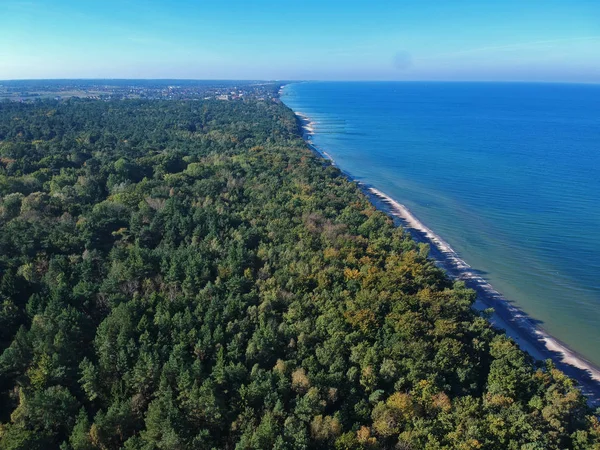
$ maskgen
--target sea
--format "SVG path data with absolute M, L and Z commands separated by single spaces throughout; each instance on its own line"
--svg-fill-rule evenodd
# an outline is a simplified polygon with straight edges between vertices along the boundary
M 341 169 L 356 180 L 379 190 L 408 208 L 413 215 L 452 247 L 456 253 L 510 302 L 518 307 L 542 329 L 596 366 L 600 366 L 600 85 L 586 84 L 434 82 L 304 82 L 285 85 L 280 98 L 291 109 L 309 117 L 313 131 L 310 140 L 318 150 L 330 156 Z

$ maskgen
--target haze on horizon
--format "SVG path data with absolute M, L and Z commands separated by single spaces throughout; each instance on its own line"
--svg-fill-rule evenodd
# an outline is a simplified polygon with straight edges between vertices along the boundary
M 140 0 L 116 0 L 73 2 L 69 0 L 5 0 L 0 3 L 0 79 L 89 78 L 276 79 L 367 80 L 438 80 L 600 82 L 600 2 L 584 0 L 563 1 L 507 0 L 500 2 L 483 2 L 479 0 L 437 1 L 326 1 L 280 2 L 269 0 L 246 1 Z

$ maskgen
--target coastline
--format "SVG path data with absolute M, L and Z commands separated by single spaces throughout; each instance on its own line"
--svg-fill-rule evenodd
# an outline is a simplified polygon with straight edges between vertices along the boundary
M 502 330 L 517 343 L 522 350 L 530 354 L 533 359 L 542 360 L 551 359 L 556 367 L 570 377 L 577 381 L 582 392 L 588 399 L 589 404 L 595 407 L 600 406 L 600 368 L 587 360 L 562 342 L 550 335 L 534 322 L 536 321 L 507 299 L 482 277 L 455 252 L 451 246 L 424 224 L 406 207 L 388 195 L 374 187 L 356 180 L 353 176 L 339 168 L 346 177 L 357 184 L 359 188 L 377 208 L 389 214 L 397 224 L 403 226 L 415 240 L 429 244 L 431 257 L 439 267 L 446 271 L 450 278 L 462 281 L 478 295 L 473 306 L 479 312 L 491 307 L 495 311 L 489 319 L 493 326 Z M 309 148 L 320 157 L 325 159 L 335 166 L 335 161 L 330 155 L 313 144 L 312 137 L 315 133 L 315 123 L 306 113 L 294 112 L 302 128 L 302 136 Z
M 328 153 L 321 149 L 318 149 L 312 142 L 312 137 L 315 133 L 315 128 L 316 122 L 312 120 L 309 116 L 304 113 L 300 112 L 294 112 L 297 119 L 300 122 L 302 131 L 302 136 L 307 145 L 311 148 L 311 150 L 319 156 L 324 158 L 328 160 L 332 165 L 336 166 L 334 159 Z M 352 178 L 349 173 L 343 172 L 347 177 Z

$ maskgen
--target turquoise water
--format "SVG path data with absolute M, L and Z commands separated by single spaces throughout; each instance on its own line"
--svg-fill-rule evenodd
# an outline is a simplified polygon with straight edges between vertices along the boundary
M 287 85 L 281 99 L 293 110 L 307 114 L 315 123 L 314 145 L 333 157 L 339 167 L 357 179 L 369 183 L 407 206 L 413 214 L 451 245 L 467 263 L 480 272 L 499 291 L 540 323 L 542 328 L 594 363 L 600 365 L 600 85 L 475 83 L 411 83 L 401 82 L 367 83 L 312 82 Z

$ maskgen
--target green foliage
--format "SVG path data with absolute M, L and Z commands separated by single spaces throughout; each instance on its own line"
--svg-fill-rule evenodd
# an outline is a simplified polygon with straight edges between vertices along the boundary
M 276 102 L 159 101 L 75 101 L 0 105 L 0 449 L 174 449 L 195 448 L 280 449 L 323 448 L 542 449 L 599 448 L 600 427 L 575 384 L 549 364 L 539 366 L 471 309 L 474 293 L 453 282 L 427 257 L 427 250 L 380 212 L 338 170 L 309 152 L 300 138 L 293 113 Z

